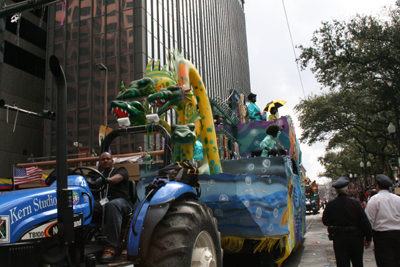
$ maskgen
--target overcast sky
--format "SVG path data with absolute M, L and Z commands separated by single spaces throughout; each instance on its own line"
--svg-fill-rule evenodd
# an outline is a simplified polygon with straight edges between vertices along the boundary
M 313 74 L 308 70 L 300 72 L 303 84 L 302 89 L 285 15 L 282 0 L 246 0 L 245 7 L 248 48 L 250 68 L 250 75 L 252 92 L 257 94 L 257 104 L 260 108 L 264 108 L 266 103 L 275 99 L 281 99 L 287 101 L 286 105 L 279 109 L 280 116 L 289 115 L 293 118 L 296 129 L 296 134 L 299 139 L 302 131 L 292 108 L 306 95 L 318 94 L 322 92 Z M 395 6 L 395 0 L 284 0 L 287 15 L 294 45 L 310 46 L 313 32 L 321 27 L 321 21 L 329 21 L 335 20 L 347 21 L 357 14 L 376 15 L 380 13 L 383 6 Z M 301 144 L 303 155 L 303 163 L 311 180 L 315 180 L 319 183 L 323 183 L 325 179 L 318 179 L 317 174 L 324 171 L 323 167 L 318 163 L 317 158 L 324 154 L 325 144 L 321 143 L 309 147 L 305 144 Z M 300 51 L 296 49 L 296 56 L 300 56 Z

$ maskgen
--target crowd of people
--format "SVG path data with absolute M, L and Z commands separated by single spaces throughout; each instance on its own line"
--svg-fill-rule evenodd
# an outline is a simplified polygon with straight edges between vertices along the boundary
M 363 257 L 364 249 L 370 248 L 372 240 L 374 243 L 374 251 L 376 263 L 378 267 L 400 267 L 400 197 L 388 191 L 393 185 L 392 180 L 384 174 L 379 174 L 375 177 L 376 183 L 376 190 L 371 189 L 364 194 L 349 195 L 349 179 L 346 177 L 339 177 L 332 185 L 335 189 L 337 193 L 337 197 L 327 203 L 323 214 L 322 221 L 324 225 L 328 226 L 329 239 L 333 240 L 333 244 L 337 266 L 339 267 L 350 266 L 350 261 L 354 267 L 363 266 Z

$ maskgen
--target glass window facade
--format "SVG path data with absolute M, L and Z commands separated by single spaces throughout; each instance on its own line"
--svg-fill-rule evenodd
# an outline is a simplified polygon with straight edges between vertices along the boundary
M 244 1 L 219 0 L 151 0 L 141 1 L 127 0 L 121 1 L 111 0 L 66 0 L 66 11 L 62 7 L 62 2 L 49 7 L 49 20 L 55 20 L 48 28 L 49 36 L 48 56 L 53 54 L 58 57 L 65 71 L 68 84 L 68 152 L 76 153 L 73 142 L 78 142 L 99 151 L 98 133 L 100 125 L 104 124 L 104 109 L 105 89 L 107 88 L 107 102 L 116 99 L 122 81 L 127 88 L 130 82 L 144 77 L 147 63 L 150 59 L 160 60 L 160 66 L 168 63 L 168 51 L 177 48 L 183 53 L 184 57 L 193 63 L 201 75 L 210 96 L 226 98 L 230 88 L 240 89 L 246 93 L 250 93 L 250 81 L 245 24 Z M 131 139 L 127 137 L 113 147 L 113 153 L 128 153 L 135 149 Z M 55 155 L 55 138 L 48 138 L 45 148 L 45 155 Z M 115 118 L 108 112 L 107 123 L 110 128 L 118 128 Z M 105 72 L 95 67 L 99 62 L 107 66 L 107 86 Z M 172 122 L 177 121 L 174 112 L 168 112 L 167 121 Z M 46 88 L 51 88 L 52 83 L 51 75 L 46 75 Z M 49 97 L 55 111 L 55 88 Z M 55 136 L 55 125 L 51 124 L 51 137 Z

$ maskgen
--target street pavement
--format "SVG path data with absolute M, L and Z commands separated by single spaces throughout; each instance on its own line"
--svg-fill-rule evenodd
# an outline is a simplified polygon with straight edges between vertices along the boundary
M 318 215 L 306 215 L 307 231 L 304 240 L 300 245 L 285 261 L 282 265 L 282 267 L 337 267 L 333 248 L 333 243 L 328 238 L 327 227 L 322 222 L 322 218 L 323 210 L 321 209 Z M 369 249 L 364 249 L 364 267 L 376 267 L 373 249 L 373 241 Z

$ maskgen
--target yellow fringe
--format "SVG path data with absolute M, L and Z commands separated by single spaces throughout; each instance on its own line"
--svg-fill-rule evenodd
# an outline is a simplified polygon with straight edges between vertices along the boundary
M 260 242 L 255 248 L 253 252 L 253 253 L 260 252 L 268 250 L 269 253 L 271 251 L 271 247 L 272 249 L 280 239 L 282 237 L 268 237 L 260 240 Z
M 229 252 L 236 253 L 242 250 L 244 243 L 245 239 L 252 240 L 257 240 L 261 241 L 254 247 L 253 253 L 261 252 L 266 251 L 270 252 L 279 242 L 280 247 L 284 249 L 278 257 L 274 262 L 280 267 L 283 263 L 289 256 L 291 252 L 288 235 L 281 235 L 277 236 L 262 238 L 247 238 L 230 236 L 226 237 L 222 237 L 221 242 L 222 247 L 225 251 Z M 293 249 L 293 252 L 299 246 L 300 242 L 298 242 Z
M 283 247 L 283 242 L 285 242 L 284 251 L 282 256 L 274 262 L 279 266 L 277 267 L 279 267 L 283 264 L 284 260 L 286 260 L 287 256 L 288 258 L 291 252 L 290 248 L 289 239 L 288 237 L 285 238 L 280 240 L 281 248 Z
M 231 237 L 222 237 L 221 242 L 223 249 L 229 252 L 233 252 L 235 253 L 240 251 L 243 247 L 244 242 L 245 238 L 238 237 L 234 237 L 230 236 Z

